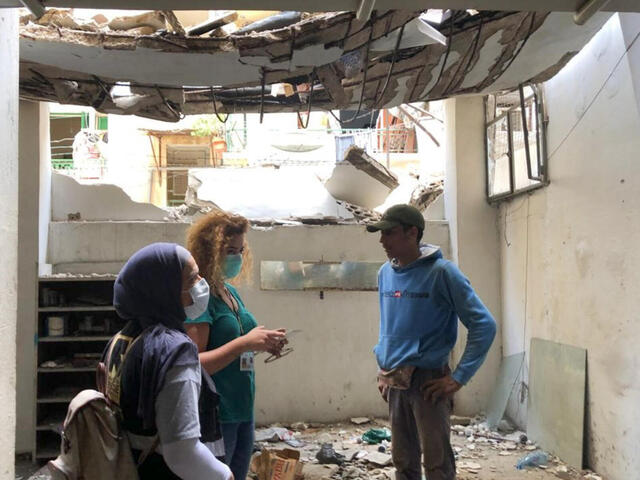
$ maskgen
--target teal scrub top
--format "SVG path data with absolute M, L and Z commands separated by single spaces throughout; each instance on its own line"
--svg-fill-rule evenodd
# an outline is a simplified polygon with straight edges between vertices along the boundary
M 238 357 L 223 369 L 211 376 L 220 396 L 220 423 L 229 423 L 248 422 L 253 420 L 253 415 L 255 392 L 255 376 L 253 371 L 240 371 L 240 358 Z M 255 318 L 246 308 L 234 286 L 224 283 L 235 299 L 239 307 L 236 315 L 222 299 L 214 295 L 210 295 L 207 311 L 196 319 L 187 319 L 185 323 L 207 323 L 210 328 L 207 350 L 213 350 L 247 333 L 258 325 Z

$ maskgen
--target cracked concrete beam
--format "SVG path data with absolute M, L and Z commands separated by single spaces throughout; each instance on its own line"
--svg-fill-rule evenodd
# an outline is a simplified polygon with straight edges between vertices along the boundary
M 366 153 L 362 148 L 352 145 L 345 154 L 344 161 L 349 163 L 356 168 L 365 172 L 370 176 L 374 178 L 387 187 L 392 190 L 396 188 L 399 185 L 397 177 L 388 169 Z
M 558 72 L 608 18 L 609 14 L 599 14 L 586 26 L 576 27 L 570 14 L 526 13 L 490 14 L 483 21 L 452 33 L 448 47 L 438 44 L 408 48 L 399 52 L 394 63 L 391 52 L 370 53 L 368 65 L 364 65 L 367 43 L 415 18 L 416 12 L 380 12 L 368 23 L 358 21 L 351 12 L 314 15 L 288 28 L 220 39 L 173 35 L 137 36 L 126 33 L 91 32 L 29 23 L 21 27 L 21 97 L 91 106 L 114 113 L 127 113 L 136 108 L 136 114 L 171 121 L 176 120 L 175 105 L 183 114 L 214 112 L 208 89 L 187 88 L 182 85 L 216 85 L 218 113 L 299 111 L 307 108 L 306 101 L 298 96 L 262 98 L 260 86 L 263 77 L 267 92 L 274 83 L 298 84 L 307 82 L 314 71 L 321 84 L 314 89 L 312 110 L 356 109 L 364 86 L 363 108 L 386 108 L 416 101 L 427 101 L 460 94 L 474 94 L 514 87 L 529 80 L 543 82 Z M 113 101 L 103 85 L 111 87 L 118 81 L 130 82 L 132 93 L 148 96 L 144 100 L 135 98 Z M 50 18 L 60 22 L 70 20 L 67 16 L 52 12 Z M 203 63 L 206 59 L 217 66 L 213 77 Z M 162 84 L 162 96 L 150 91 L 156 84 Z M 178 60 L 184 67 L 179 70 L 173 68 Z M 168 108 L 162 97 L 170 99 L 172 107 Z M 362 85 L 365 68 L 367 72 L 367 83 Z M 102 79 L 102 85 L 94 80 L 96 76 Z
M 182 36 L 186 36 L 186 32 L 184 28 L 172 10 L 162 10 L 161 12 L 164 16 L 167 22 L 172 28 L 174 32 L 178 35 Z

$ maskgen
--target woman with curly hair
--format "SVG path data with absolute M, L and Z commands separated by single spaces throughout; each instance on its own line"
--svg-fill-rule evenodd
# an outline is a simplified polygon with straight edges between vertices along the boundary
M 251 267 L 251 256 L 246 240 L 249 223 L 246 218 L 220 211 L 205 216 L 191 226 L 187 235 L 187 247 L 199 266 L 200 274 L 210 284 L 210 295 L 207 311 L 197 318 L 187 320 L 185 325 L 187 333 L 198 347 L 201 365 L 212 376 L 220 397 L 220 420 L 225 449 L 225 462 L 230 468 L 236 480 L 245 480 L 248 471 L 254 442 L 254 418 L 253 414 L 255 391 L 253 360 L 254 352 L 267 351 L 277 355 L 286 341 L 284 329 L 270 330 L 258 325 L 253 315 L 247 310 L 236 289 L 226 281 L 233 279 L 241 279 L 249 274 Z

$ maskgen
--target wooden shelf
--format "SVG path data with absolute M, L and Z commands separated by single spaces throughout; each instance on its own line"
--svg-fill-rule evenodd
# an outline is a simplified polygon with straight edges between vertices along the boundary
M 55 458 L 60 455 L 60 445 L 56 446 L 51 446 L 41 447 L 37 449 L 36 456 L 37 459 L 51 459 Z
M 39 307 L 38 310 L 40 312 L 48 312 L 52 313 L 65 312 L 96 312 L 111 311 L 115 311 L 115 307 L 111 305 L 107 305 L 103 306 L 65 306 L 43 307 Z
M 67 396 L 59 396 L 43 397 L 37 398 L 37 403 L 41 404 L 62 403 L 68 403 L 73 399 L 75 395 L 71 395 Z
M 57 423 L 41 424 L 40 424 L 36 426 L 36 431 L 50 431 L 55 433 L 59 433 L 62 429 L 63 423 L 64 423 L 64 419 Z
M 97 365 L 93 365 L 99 358 L 106 344 L 113 336 L 103 332 L 115 330 L 121 323 L 114 306 L 110 304 L 116 275 L 55 275 L 39 278 L 38 304 L 53 303 L 54 305 L 39 306 L 36 325 L 37 330 L 36 369 L 37 395 L 34 421 L 35 441 L 31 457 L 40 461 L 53 459 L 60 454 L 60 431 L 66 415 L 69 403 L 81 391 L 92 386 L 91 375 L 95 375 Z M 43 336 L 46 332 L 46 318 L 55 315 L 66 317 L 66 336 Z M 83 328 L 81 319 L 86 316 L 94 317 L 91 325 L 96 331 L 89 327 Z M 60 356 L 65 358 L 56 367 L 41 367 L 43 363 L 57 360 Z M 73 366 L 72 359 L 75 355 L 88 357 Z M 65 305 L 55 305 L 61 298 Z M 59 296 L 49 295 L 53 292 L 57 292 Z
M 93 367 L 52 367 L 54 368 L 38 367 L 38 373 L 64 373 L 87 372 L 96 372 L 97 365 Z
M 117 277 L 117 275 L 109 274 L 105 274 L 103 275 L 84 275 L 62 276 L 48 276 L 40 277 L 39 280 L 41 282 L 84 282 L 88 281 L 99 282 L 110 282 L 114 281 Z
M 113 336 L 101 336 L 95 335 L 97 336 L 53 336 L 41 337 L 37 340 L 41 343 L 48 343 L 71 342 L 102 342 L 110 340 Z

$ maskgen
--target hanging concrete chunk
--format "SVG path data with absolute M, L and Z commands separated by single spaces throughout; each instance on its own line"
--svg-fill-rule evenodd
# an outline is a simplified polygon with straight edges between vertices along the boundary
M 333 197 L 339 200 L 368 209 L 373 209 L 383 203 L 387 197 L 399 184 L 396 176 L 362 149 L 356 146 L 351 146 L 346 152 L 344 160 L 336 164 L 331 176 L 325 183 L 325 187 Z

